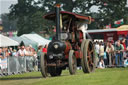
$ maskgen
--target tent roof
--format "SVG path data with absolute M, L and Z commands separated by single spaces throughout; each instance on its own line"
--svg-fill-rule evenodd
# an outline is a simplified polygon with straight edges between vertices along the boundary
M 37 34 L 25 34 L 20 37 L 25 38 L 26 38 L 36 42 L 39 44 L 37 45 L 44 45 L 49 44 L 50 40 L 48 40 L 44 38 Z
M 0 47 L 15 46 L 18 46 L 20 44 L 18 42 L 13 40 L 8 37 L 4 36 L 5 35 L 0 34 Z
M 118 32 L 123 31 L 128 31 L 128 25 L 123 25 L 117 28 L 105 29 L 99 29 L 91 30 L 87 30 L 88 33 L 96 33 L 99 32 L 97 33 L 102 32 L 109 32 L 118 31 L 116 32 L 120 31 Z M 86 33 L 86 30 L 85 31 Z
M 31 45 L 35 45 L 39 44 L 34 41 L 29 39 L 28 39 L 24 37 L 12 37 L 10 38 L 20 43 L 23 41 L 26 47 L 27 46 L 31 44 Z
M 22 39 L 19 37 L 9 37 L 12 39 L 20 43 L 21 43 Z
M 97 33 L 102 32 L 108 32 L 117 31 L 117 29 L 115 28 L 111 28 L 113 29 L 99 29 L 89 30 L 85 30 L 85 34 L 86 32 L 91 33 L 96 33 L 99 32 Z
M 120 30 L 128 30 L 128 25 L 121 25 L 121 26 L 116 29 Z

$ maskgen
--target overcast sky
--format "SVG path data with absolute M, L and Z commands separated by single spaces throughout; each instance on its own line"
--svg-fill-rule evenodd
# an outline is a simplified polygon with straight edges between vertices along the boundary
M 8 13 L 9 12 L 9 8 L 11 5 L 12 4 L 16 4 L 17 2 L 17 0 L 0 0 L 0 14 L 4 13 Z
M 9 8 L 11 5 L 12 4 L 16 4 L 17 2 L 17 0 L 0 0 L 0 14 L 5 13 L 9 13 Z M 91 8 L 92 11 L 96 12 L 98 9 L 99 8 L 95 6 Z M 128 4 L 128 0 L 127 1 L 127 6 Z

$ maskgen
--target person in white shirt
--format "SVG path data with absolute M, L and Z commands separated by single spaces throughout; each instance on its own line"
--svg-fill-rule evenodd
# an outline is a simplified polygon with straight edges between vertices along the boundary
M 104 57 L 104 47 L 103 42 L 100 42 L 99 47 L 99 57 L 102 58 Z
M 97 41 L 96 40 L 95 49 L 98 56 L 99 58 L 99 42 Z
M 26 56 L 27 52 L 25 48 L 25 46 L 21 46 L 21 50 L 20 48 L 18 51 L 19 56 Z
M 106 52 L 108 53 L 109 57 L 109 66 L 115 65 L 114 64 L 114 46 L 113 46 L 111 41 L 110 41 L 106 48 Z

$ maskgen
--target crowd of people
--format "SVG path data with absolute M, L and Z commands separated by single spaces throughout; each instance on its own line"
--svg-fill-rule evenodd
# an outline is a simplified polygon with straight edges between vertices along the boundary
M 32 57 L 33 61 L 33 64 L 34 70 L 39 70 L 40 69 L 40 65 L 38 64 L 40 64 L 40 60 L 41 52 L 47 52 L 47 49 L 48 45 L 45 45 L 44 47 L 41 45 L 39 46 L 37 50 L 35 50 L 32 46 L 32 45 L 27 46 L 21 45 L 14 48 L 15 47 L 0 47 L 0 64 L 1 64 L 1 61 L 10 57 L 14 57 L 19 58 L 17 57 L 24 58 L 26 56 L 27 56 L 26 63 L 27 64 L 28 64 L 28 60 L 30 59 L 27 59 Z M 3 67 L 0 65 L 0 69 Z
M 100 42 L 98 41 L 93 42 L 95 43 L 95 49 L 97 56 L 96 60 L 97 62 L 96 64 L 97 68 L 113 67 L 121 67 L 126 66 L 128 65 L 127 61 L 128 63 L 128 47 L 126 43 L 127 42 L 125 38 L 121 38 L 123 39 L 120 39 L 114 42 L 113 40 L 105 42 L 101 41 Z
M 29 46 L 24 47 L 26 46 L 18 46 L 17 49 L 13 49 L 12 47 L 6 47 L 0 48 L 0 59 L 4 59 L 4 58 L 12 56 L 18 57 L 21 56 L 19 57 L 24 56 L 35 56 L 33 57 L 37 58 L 37 53 L 34 48 L 33 49 L 31 45 Z
M 124 37 L 123 39 L 115 41 L 116 42 L 112 41 L 106 41 L 108 42 L 98 41 L 98 40 L 94 42 L 95 46 L 95 51 L 97 56 L 96 59 L 96 67 L 98 68 L 113 67 L 120 67 L 127 66 L 128 64 L 128 45 L 126 44 L 126 40 Z M 43 49 L 43 46 L 39 46 L 37 50 L 34 49 L 31 45 L 27 46 L 21 45 L 23 46 L 18 46 L 17 49 L 10 47 L 6 47 L 0 48 L 0 63 L 1 61 L 1 60 L 11 56 L 16 57 L 32 56 L 34 60 L 35 60 L 39 61 L 34 63 L 39 63 L 34 65 L 38 65 L 38 69 L 40 69 L 40 60 L 41 52 L 47 52 L 47 49 L 48 45 L 45 45 Z

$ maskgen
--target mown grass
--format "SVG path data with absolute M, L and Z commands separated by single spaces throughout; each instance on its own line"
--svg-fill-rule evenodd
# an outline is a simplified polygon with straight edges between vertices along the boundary
M 95 69 L 97 70 L 93 73 L 89 74 L 85 74 L 80 70 L 77 71 L 76 75 L 70 75 L 68 71 L 68 70 L 63 71 L 62 76 L 57 77 L 53 77 L 43 78 L 42 77 L 40 72 L 33 72 L 21 74 L 8 76 L 4 77 L 0 77 L 0 85 L 128 85 L 128 68 L 108 68 L 106 69 Z

